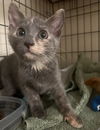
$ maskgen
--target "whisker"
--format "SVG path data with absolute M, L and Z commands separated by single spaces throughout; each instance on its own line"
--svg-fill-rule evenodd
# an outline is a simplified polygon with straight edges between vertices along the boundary
M 65 51 L 65 49 L 58 47 L 60 48 L 56 47 L 45 47 L 48 49 L 54 49 L 58 50 Z

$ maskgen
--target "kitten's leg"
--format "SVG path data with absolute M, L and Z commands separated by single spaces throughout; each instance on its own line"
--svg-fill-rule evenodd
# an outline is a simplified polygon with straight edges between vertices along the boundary
M 15 89 L 13 85 L 10 77 L 8 76 L 1 76 L 0 85 L 0 96 L 10 96 L 14 95 L 16 90 Z
M 77 128 L 81 128 L 82 126 L 82 122 L 79 117 L 76 116 L 78 115 L 75 115 L 73 110 L 69 102 L 68 97 L 67 97 L 63 86 L 59 84 L 60 85 L 58 85 L 55 87 L 54 88 L 52 91 L 52 94 L 57 105 L 60 111 L 63 115 L 64 116 L 64 120 L 68 120 L 66 121 L 74 127 Z
M 40 117 L 38 118 L 44 117 L 46 113 L 45 112 L 42 101 L 41 100 L 39 94 L 30 87 L 26 86 L 25 86 L 23 90 L 22 88 L 22 92 L 26 98 L 26 99 L 29 104 L 30 110 L 32 115 L 36 117 Z

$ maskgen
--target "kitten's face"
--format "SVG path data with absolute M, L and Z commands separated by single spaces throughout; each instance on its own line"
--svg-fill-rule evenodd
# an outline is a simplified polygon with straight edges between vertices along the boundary
M 56 52 L 57 48 L 59 44 L 61 29 L 63 25 L 64 17 L 64 12 L 62 9 L 56 12 L 57 13 L 45 21 L 40 19 L 36 17 L 26 18 L 24 16 L 18 9 L 15 4 L 11 4 L 9 8 L 9 13 L 8 11 L 9 17 L 8 15 L 9 21 L 9 37 L 10 43 L 15 52 L 21 57 L 19 58 L 23 58 L 27 60 L 34 61 L 40 60 L 43 62 L 44 59 L 46 63 L 47 62 L 53 58 Z

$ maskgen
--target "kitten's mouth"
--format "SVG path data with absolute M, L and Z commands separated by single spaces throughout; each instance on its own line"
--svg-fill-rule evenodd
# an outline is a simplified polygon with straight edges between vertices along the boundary
M 35 53 L 31 51 L 31 47 L 35 44 L 33 43 L 24 43 L 25 47 L 26 46 L 28 53 L 30 53 L 32 55 L 37 55 Z
M 35 55 L 34 51 L 33 53 L 30 48 L 34 45 L 33 44 L 29 45 L 31 44 L 23 44 L 25 45 L 27 49 L 27 53 L 30 55 L 38 56 L 37 55 L 36 53 Z
M 31 56 L 32 55 L 37 56 L 37 54 L 36 54 L 29 49 L 28 50 L 28 54 L 29 52 Z
M 25 42 L 24 45 L 28 48 L 26 49 L 31 49 L 29 48 L 35 44 L 33 43 L 29 43 Z
M 28 53 L 30 53 L 30 55 L 39 56 L 44 54 L 45 50 L 45 48 L 43 44 L 42 45 L 40 44 L 28 43 L 24 43 L 25 46 Z
M 39 56 L 33 52 L 32 53 L 29 49 L 28 52 L 28 53 L 32 54 L 30 55 Z

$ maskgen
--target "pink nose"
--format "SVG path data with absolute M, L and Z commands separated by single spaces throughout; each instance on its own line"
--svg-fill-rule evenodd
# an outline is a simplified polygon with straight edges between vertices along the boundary
M 28 49 L 29 47 L 34 45 L 34 43 L 30 43 L 26 42 L 24 44 Z

